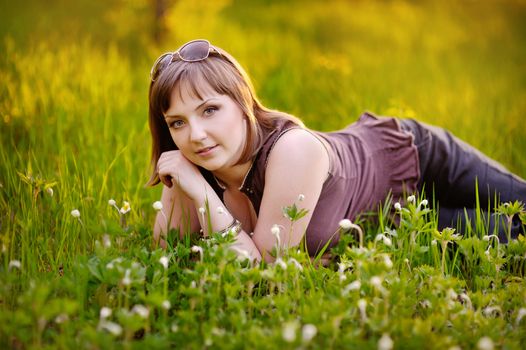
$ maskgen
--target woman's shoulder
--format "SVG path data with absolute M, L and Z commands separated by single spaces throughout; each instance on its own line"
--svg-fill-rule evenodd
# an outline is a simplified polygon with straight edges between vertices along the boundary
M 323 159 L 328 159 L 328 154 L 327 145 L 325 145 L 323 140 L 307 129 L 302 127 L 294 127 L 284 131 L 277 139 L 274 144 L 269 155 L 269 161 L 275 160 L 282 162 L 288 162 L 292 165 L 302 162 L 303 163 L 318 162 Z

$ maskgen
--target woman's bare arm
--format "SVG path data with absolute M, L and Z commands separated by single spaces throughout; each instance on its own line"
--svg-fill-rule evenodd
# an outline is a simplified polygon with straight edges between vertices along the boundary
M 155 242 L 160 244 L 164 249 L 166 246 L 166 236 L 168 231 L 173 228 L 178 229 L 180 233 L 181 238 L 188 229 L 192 232 L 196 232 L 199 230 L 200 226 L 196 211 L 192 201 L 176 186 L 168 187 L 164 185 L 162 193 L 161 202 L 163 206 L 163 213 L 158 212 L 155 221 L 153 233 Z
M 274 146 L 270 154 L 266 171 L 265 186 L 258 219 L 252 239 L 262 256 L 267 261 L 275 260 L 270 254 L 277 241 L 275 236 L 271 234 L 272 225 L 277 225 L 281 228 L 280 243 L 282 247 L 298 246 L 305 233 L 320 195 L 322 187 L 329 170 L 329 156 L 321 141 L 309 132 L 302 129 L 294 129 L 281 136 Z M 307 215 L 295 222 L 291 230 L 291 222 L 283 216 L 282 208 L 295 203 L 308 211 Z M 300 194 L 304 194 L 304 200 L 299 203 L 297 201 Z

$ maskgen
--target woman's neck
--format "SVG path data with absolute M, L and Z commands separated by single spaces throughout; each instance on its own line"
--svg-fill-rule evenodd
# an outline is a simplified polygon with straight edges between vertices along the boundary
M 226 170 L 220 170 L 212 172 L 216 179 L 229 190 L 235 189 L 239 189 L 242 185 L 252 165 L 252 161 L 251 161 L 231 167 Z

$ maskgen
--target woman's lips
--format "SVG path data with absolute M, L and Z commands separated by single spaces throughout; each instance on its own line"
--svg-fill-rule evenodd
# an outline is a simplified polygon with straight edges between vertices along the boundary
M 214 145 L 214 146 L 203 148 L 196 152 L 197 154 L 201 156 L 205 156 L 209 155 L 215 150 L 218 145 Z

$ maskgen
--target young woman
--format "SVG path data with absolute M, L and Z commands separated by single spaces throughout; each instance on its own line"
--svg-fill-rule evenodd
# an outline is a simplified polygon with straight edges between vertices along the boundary
M 298 245 L 305 235 L 307 249 L 312 256 L 329 241 L 329 247 L 336 244 L 339 221 L 345 218 L 353 220 L 359 213 L 375 209 L 390 193 L 396 201 L 405 195 L 432 188 L 440 205 L 439 226 L 451 225 L 475 206 L 475 183 L 478 179 L 481 206 L 487 205 L 497 193 L 501 201 L 516 200 L 526 201 L 526 182 L 442 129 L 411 120 L 377 117 L 370 113 L 364 113 L 357 122 L 340 131 L 324 133 L 309 130 L 294 116 L 265 108 L 258 100 L 248 76 L 232 55 L 204 40 L 195 40 L 185 44 L 175 52 L 163 54 L 152 67 L 149 97 L 149 123 L 153 141 L 151 186 L 163 182 L 162 204 L 169 209 L 169 223 L 161 216 L 157 215 L 153 235 L 163 246 L 167 228 L 207 232 L 236 232 L 235 249 L 248 253 L 255 260 L 272 261 L 271 251 L 276 244 L 286 247 Z M 309 212 L 293 225 L 283 216 L 282 208 L 295 203 Z

